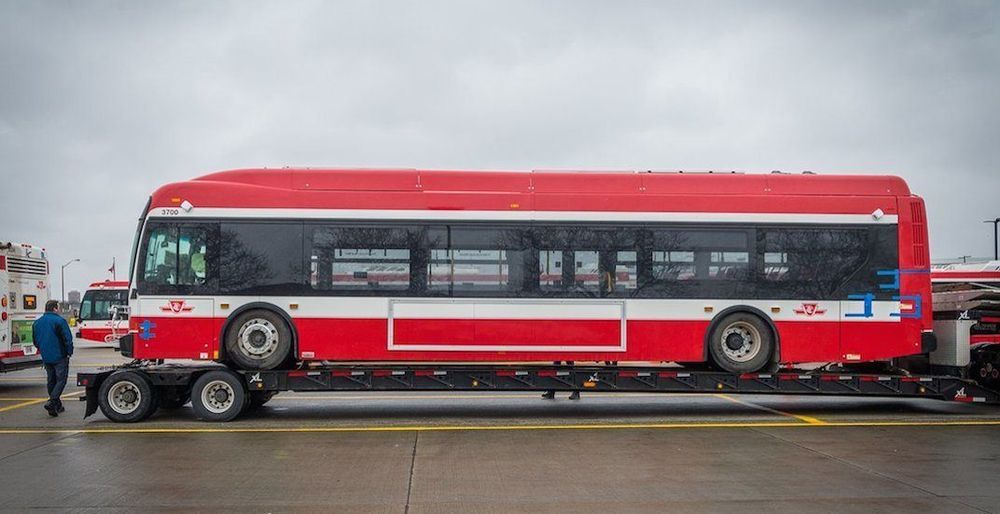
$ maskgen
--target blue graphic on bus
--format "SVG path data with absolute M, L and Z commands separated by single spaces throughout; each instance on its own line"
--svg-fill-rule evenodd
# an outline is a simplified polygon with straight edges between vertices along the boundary
M 152 332 L 152 329 L 156 327 L 156 324 L 147 319 L 138 325 L 140 329 L 139 335 L 140 339 L 147 340 L 155 338 L 155 333 Z
M 878 283 L 879 290 L 891 290 L 900 291 L 900 275 L 915 274 L 928 274 L 930 269 L 894 269 L 892 270 L 877 270 L 876 275 L 880 277 L 892 277 L 892 283 Z M 895 301 L 910 301 L 910 307 L 909 312 L 893 312 L 888 315 L 892 317 L 907 318 L 922 318 L 922 297 L 918 295 L 895 295 L 891 297 Z M 849 294 L 847 299 L 864 302 L 862 312 L 853 312 L 845 313 L 846 318 L 870 318 L 874 316 L 873 307 L 875 296 L 872 292 Z

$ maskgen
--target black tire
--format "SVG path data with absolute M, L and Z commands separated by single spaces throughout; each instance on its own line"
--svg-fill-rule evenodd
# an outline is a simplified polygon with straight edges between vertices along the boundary
M 774 354 L 775 338 L 769 325 L 756 315 L 746 312 L 736 312 L 721 319 L 714 327 L 709 336 L 708 347 L 711 358 L 715 365 L 726 371 L 736 373 L 750 373 L 757 372 L 768 366 Z
M 197 379 L 191 389 L 191 403 L 196 416 L 201 420 L 225 422 L 233 419 L 243 412 L 249 400 L 243 382 L 239 376 L 228 370 L 206 372 Z
M 286 363 L 291 356 L 292 346 L 292 332 L 282 316 L 268 309 L 252 309 L 240 314 L 232 321 L 227 330 L 225 340 L 226 357 L 237 367 L 241 369 L 264 370 L 276 369 Z
M 140 421 L 148 417 L 156 410 L 157 402 L 156 394 L 150 381 L 143 375 L 135 371 L 121 370 L 113 373 L 102 383 L 98 393 L 98 404 L 105 417 L 114 422 L 132 423 Z
M 272 399 L 276 395 L 276 391 L 251 391 L 249 394 L 249 400 L 248 409 L 258 409 L 262 407 Z

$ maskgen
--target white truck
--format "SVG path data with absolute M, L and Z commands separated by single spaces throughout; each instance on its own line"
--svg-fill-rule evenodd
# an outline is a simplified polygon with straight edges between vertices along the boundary
M 49 268 L 44 248 L 22 243 L 15 243 L 0 241 L 0 373 L 41 366 L 41 358 L 32 342 L 32 324 L 44 311 L 44 305 L 49 299 Z

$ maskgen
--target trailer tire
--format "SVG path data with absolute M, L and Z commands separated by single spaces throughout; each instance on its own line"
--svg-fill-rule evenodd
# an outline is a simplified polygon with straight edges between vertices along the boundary
M 715 324 L 709 336 L 708 347 L 713 363 L 724 370 L 733 373 L 750 373 L 762 370 L 769 364 L 775 349 L 775 338 L 770 327 L 758 316 L 748 312 L 735 312 L 724 317 Z
M 242 379 L 236 374 L 227 370 L 205 372 L 195 380 L 191 393 L 191 403 L 196 416 L 201 420 L 225 422 L 235 418 L 244 411 L 248 401 L 247 394 Z
M 226 333 L 225 342 L 226 355 L 239 369 L 268 370 L 278 368 L 287 362 L 292 352 L 292 331 L 282 316 L 272 310 L 264 309 L 252 309 L 235 316 Z
M 98 404 L 105 417 L 114 422 L 132 423 L 140 421 L 148 417 L 157 409 L 156 393 L 150 381 L 142 374 L 134 371 L 120 370 L 113 373 L 104 380 L 99 389 L 98 396 Z

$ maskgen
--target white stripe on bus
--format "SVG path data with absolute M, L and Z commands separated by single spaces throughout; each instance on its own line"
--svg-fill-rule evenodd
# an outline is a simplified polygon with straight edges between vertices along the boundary
M 416 210 L 348 209 L 247 208 L 222 208 L 210 207 L 200 208 L 196 206 L 189 211 L 181 209 L 169 209 L 170 215 L 161 215 L 161 209 L 154 208 L 147 215 L 151 218 L 202 217 L 211 218 L 324 219 L 381 220 L 441 220 L 464 221 L 567 221 L 590 222 L 677 222 L 703 223 L 714 222 L 739 223 L 820 223 L 843 224 L 897 224 L 898 215 L 887 214 L 876 220 L 869 214 L 785 213 L 666 212 L 580 211 L 547 211 L 525 210 L 491 211 L 469 210 Z

